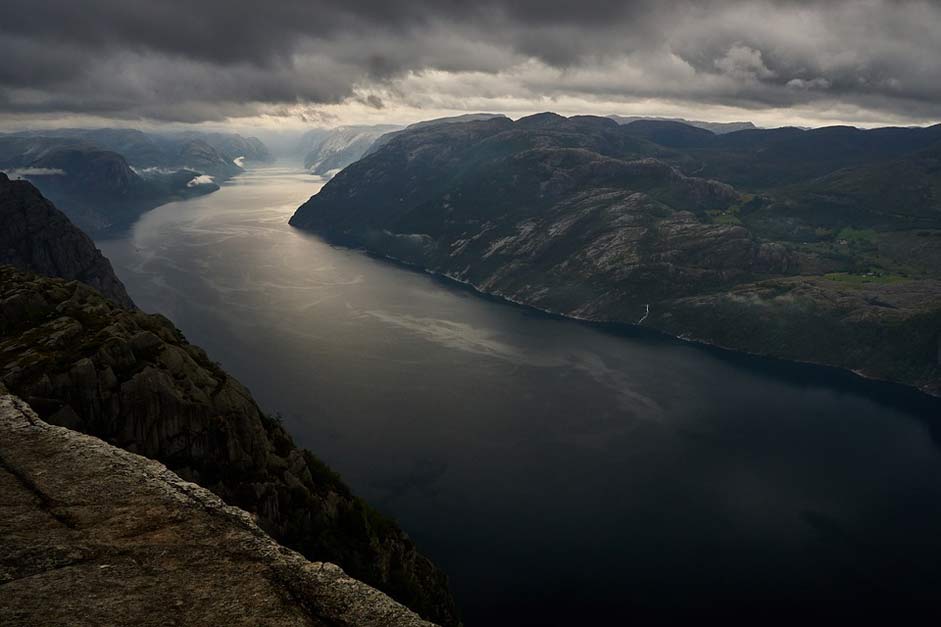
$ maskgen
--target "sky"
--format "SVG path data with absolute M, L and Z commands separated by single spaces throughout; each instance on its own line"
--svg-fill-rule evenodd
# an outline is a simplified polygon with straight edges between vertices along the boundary
M 241 0 L 3 0 L 0 17 L 0 129 L 53 126 L 182 126 L 283 129 L 356 124 L 403 123 L 473 111 L 504 113 L 513 117 L 549 110 L 564 114 L 652 115 L 716 121 L 750 120 L 761 126 L 850 124 L 861 126 L 927 124 L 941 121 L 941 1 L 904 0 L 675 0 L 271 0 L 264 2 Z

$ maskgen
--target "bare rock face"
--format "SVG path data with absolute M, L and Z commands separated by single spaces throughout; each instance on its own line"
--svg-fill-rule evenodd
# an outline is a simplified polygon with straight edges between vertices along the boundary
M 77 280 L 90 285 L 121 306 L 128 307 L 134 306 L 123 285 L 114 273 L 110 263 L 95 246 L 92 240 L 79 229 L 29 182 L 20 180 L 11 181 L 5 174 L 0 173 L 0 264 L 9 264 L 21 269 L 45 275 Z
M 227 505 L 210 491 L 184 481 L 161 464 L 114 447 L 98 439 L 41 421 L 20 398 L 0 392 L 0 624 L 25 626 L 170 625 L 416 627 L 432 625 L 378 591 L 350 577 L 334 564 L 310 561 L 274 542 L 246 512 Z
M 394 524 L 354 496 L 334 472 L 307 451 L 297 448 L 279 422 L 263 414 L 247 390 L 192 344 L 165 318 L 120 308 L 81 283 L 30 275 L 0 266 L 0 382 L 31 406 L 43 420 L 94 435 L 126 450 L 161 461 L 180 476 L 211 490 L 226 502 L 256 515 L 259 525 L 279 541 L 312 559 L 337 563 L 352 576 L 378 588 L 430 620 L 446 625 L 459 624 L 444 574 L 419 552 L 409 538 Z

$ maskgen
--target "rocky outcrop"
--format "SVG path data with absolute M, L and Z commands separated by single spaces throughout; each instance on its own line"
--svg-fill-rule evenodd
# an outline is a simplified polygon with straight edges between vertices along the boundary
M 114 447 L 99 439 L 42 422 L 20 398 L 0 393 L 0 624 L 28 627 L 54 625 L 92 626 L 103 625 L 139 626 L 192 625 L 354 627 L 431 626 L 381 592 L 349 577 L 334 563 L 312 562 L 274 542 L 246 512 L 229 506 L 211 492 L 183 480 L 159 463 Z
M 297 448 L 278 421 L 263 414 L 247 390 L 183 337 L 166 318 L 122 309 L 81 283 L 34 276 L 6 267 L 0 269 L 0 382 L 27 402 L 43 420 L 96 436 L 124 449 L 160 461 L 180 476 L 211 490 L 226 502 L 256 515 L 258 524 L 280 542 L 314 560 L 335 562 L 352 576 L 378 588 L 427 618 L 448 626 L 459 623 L 445 577 L 393 522 L 383 517 L 353 495 L 333 472 L 309 452 Z
M 134 306 L 123 285 L 115 274 L 110 263 L 95 246 L 91 239 L 76 227 L 29 182 L 20 180 L 12 181 L 4 174 L 0 174 L 0 264 L 9 264 L 18 268 L 46 275 L 78 280 L 91 286 L 124 307 Z

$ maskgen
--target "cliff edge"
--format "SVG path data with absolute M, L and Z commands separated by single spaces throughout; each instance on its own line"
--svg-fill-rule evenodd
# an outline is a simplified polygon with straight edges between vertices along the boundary
M 209 491 L 184 481 L 159 463 L 113 447 L 96 438 L 45 423 L 21 400 L 0 389 L 0 625 L 179 625 L 282 626 L 415 627 L 432 625 L 376 590 L 350 577 L 334 564 L 310 561 L 274 542 L 246 512 L 229 506 Z
M 92 286 L 121 306 L 131 308 L 134 304 L 114 272 L 109 260 L 101 254 L 89 237 L 77 227 L 30 183 L 22 180 L 10 180 L 5 173 L 0 172 L 0 240 L 0 263 L 45 275 L 77 280 Z
M 229 504 L 248 511 L 274 539 L 314 560 L 337 563 L 351 576 L 377 588 L 429 620 L 445 625 L 460 624 L 444 573 L 418 551 L 406 533 L 354 495 L 338 476 L 308 451 L 298 448 L 278 421 L 265 415 L 245 388 L 186 339 L 166 318 L 120 307 L 82 283 L 24 273 L 8 266 L 0 266 L 0 384 L 22 399 L 46 422 L 96 436 L 120 448 L 160 461 L 179 476 L 207 488 Z

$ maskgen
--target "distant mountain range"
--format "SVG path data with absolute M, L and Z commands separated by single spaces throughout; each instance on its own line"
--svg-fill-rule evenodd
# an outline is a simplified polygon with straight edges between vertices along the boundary
M 300 149 L 303 155 L 304 167 L 313 174 L 322 176 L 343 168 L 359 159 L 379 137 L 386 133 L 398 130 L 403 127 L 394 125 L 377 125 L 373 126 L 347 126 L 330 129 L 313 129 L 304 134 L 300 141 Z
M 719 122 L 693 121 L 680 118 L 649 117 L 643 116 L 622 116 L 613 114 L 606 116 L 622 125 L 629 124 L 640 121 L 665 122 L 675 122 L 698 128 L 704 129 L 716 134 L 721 134 L 757 128 L 752 122 L 745 121 L 741 122 Z
M 738 350 L 838 366 L 941 394 L 941 127 L 862 130 L 851 128 L 743 130 L 720 134 L 679 122 L 647 120 L 621 125 L 602 117 L 541 114 L 514 121 L 504 118 L 416 128 L 400 133 L 337 175 L 295 213 L 290 224 L 469 283 L 480 290 L 545 310 L 583 319 L 639 324 L 681 337 Z
M 192 132 L 171 134 L 146 133 L 131 129 L 59 129 L 44 131 L 31 131 L 0 135 L 0 169 L 15 178 L 26 178 L 34 183 L 86 231 L 98 235 L 126 227 L 143 212 L 166 202 L 216 191 L 219 183 L 243 171 L 240 164 L 251 161 L 263 162 L 271 159 L 266 147 L 259 140 L 234 134 Z
M 348 126 L 329 129 L 313 129 L 304 134 L 299 143 L 298 152 L 304 155 L 304 167 L 313 174 L 324 176 L 337 171 L 360 159 L 364 155 L 374 151 L 399 133 L 405 131 L 441 124 L 466 122 L 504 116 L 497 114 L 478 113 L 423 121 L 405 127 L 394 125 Z

